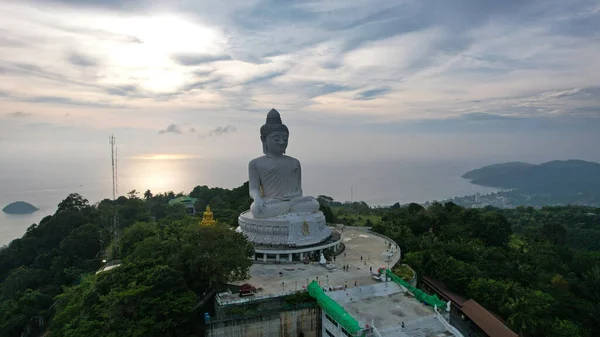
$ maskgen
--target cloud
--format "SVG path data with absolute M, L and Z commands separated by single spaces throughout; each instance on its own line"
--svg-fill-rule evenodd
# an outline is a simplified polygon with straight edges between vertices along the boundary
M 219 126 L 208 133 L 209 136 L 220 136 L 225 134 L 237 132 L 237 129 L 232 125 L 226 125 L 225 127 Z
M 51 96 L 34 96 L 32 97 L 21 98 L 20 100 L 24 102 L 33 103 L 53 104 L 62 105 L 68 105 L 84 107 L 95 108 L 122 108 L 126 106 L 120 105 L 107 102 L 95 101 L 88 101 L 73 99 L 67 97 Z
M 356 95 L 355 99 L 358 100 L 371 100 L 375 99 L 380 96 L 385 94 L 391 90 L 390 88 L 379 88 L 375 89 L 372 89 L 361 92 Z
M 28 112 L 16 111 L 17 112 L 8 113 L 8 116 L 16 118 L 20 118 L 27 117 L 31 116 L 32 114 Z
M 75 52 L 71 53 L 70 53 L 68 57 L 68 61 L 72 64 L 76 66 L 85 67 L 90 67 L 97 66 L 97 61 L 91 57 L 85 55 L 80 53 Z
M 44 103 L 48 109 L 66 105 L 89 107 L 124 107 L 143 110 L 156 110 L 153 130 L 168 123 L 179 110 L 202 111 L 185 123 L 222 125 L 232 118 L 251 117 L 271 106 L 294 112 L 299 119 L 310 121 L 316 115 L 328 123 L 351 123 L 367 120 L 385 123 L 410 120 L 458 118 L 475 114 L 487 115 L 553 118 L 560 115 L 578 118 L 597 116 L 600 99 L 596 74 L 600 73 L 600 38 L 600 12 L 594 0 L 566 2 L 561 0 L 497 1 L 460 0 L 455 2 L 352 0 L 341 2 L 290 2 L 274 0 L 233 0 L 226 3 L 186 0 L 174 2 L 162 1 L 29 0 L 0 3 L 6 22 L 0 37 L 0 91 L 15 104 L 14 110 L 28 110 L 27 103 Z
M 173 133 L 176 134 L 182 134 L 181 128 L 178 125 L 174 124 L 170 124 L 164 129 L 159 130 L 158 133 L 159 134 Z
M 138 85 L 132 84 L 130 85 L 119 85 L 111 87 L 106 87 L 106 92 L 110 94 L 110 95 L 123 96 L 130 96 L 137 93 L 139 89 Z
M 216 55 L 198 54 L 194 55 L 190 54 L 184 54 L 180 55 L 176 55 L 172 57 L 178 64 L 186 66 L 195 66 L 207 63 L 215 62 L 220 61 L 231 60 L 231 56 L 227 55 Z

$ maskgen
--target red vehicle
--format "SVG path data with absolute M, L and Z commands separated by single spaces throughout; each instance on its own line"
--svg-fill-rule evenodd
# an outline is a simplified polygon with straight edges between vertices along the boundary
M 253 296 L 255 291 L 257 289 L 249 284 L 245 284 L 240 287 L 240 297 L 249 296 Z

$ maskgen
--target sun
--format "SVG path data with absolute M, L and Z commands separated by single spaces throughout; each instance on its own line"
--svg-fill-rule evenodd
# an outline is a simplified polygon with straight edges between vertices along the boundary
M 87 25 L 107 30 L 121 38 L 104 41 L 93 46 L 101 48 L 106 60 L 107 70 L 102 78 L 105 83 L 113 85 L 121 85 L 134 83 L 146 90 L 159 93 L 172 92 L 190 80 L 190 68 L 177 63 L 174 58 L 175 55 L 184 54 L 221 55 L 224 51 L 226 41 L 223 34 L 217 29 L 194 21 L 181 15 L 153 15 L 155 16 L 113 17 L 100 17 L 92 19 Z

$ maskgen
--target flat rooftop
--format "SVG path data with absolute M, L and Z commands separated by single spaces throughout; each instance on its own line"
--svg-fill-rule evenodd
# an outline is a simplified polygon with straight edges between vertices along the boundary
M 349 288 L 354 287 L 354 281 L 359 285 L 375 284 L 381 282 L 371 279 L 370 266 L 374 271 L 378 268 L 388 267 L 388 261 L 393 262 L 398 258 L 398 252 L 394 251 L 390 259 L 388 256 L 386 240 L 362 228 L 345 228 L 342 233 L 342 240 L 346 249 L 331 262 L 336 265 L 336 269 L 330 271 L 316 262 L 307 264 L 300 263 L 292 264 L 270 264 L 254 263 L 250 269 L 251 278 L 238 284 L 249 283 L 258 290 L 254 297 L 277 295 L 293 291 L 305 289 L 308 283 L 317 279 L 322 286 L 343 286 L 347 284 Z M 343 265 L 349 265 L 348 271 L 343 270 Z
M 434 315 L 433 308 L 425 305 L 411 297 L 405 296 L 402 287 L 392 281 L 371 285 L 366 285 L 357 287 L 349 288 L 345 291 L 339 291 L 327 292 L 327 295 L 338 303 L 353 317 L 358 320 L 362 326 L 374 324 L 374 326 L 384 328 L 399 325 L 403 322 L 407 322 Z
M 303 264 L 268 264 L 254 263 L 250 270 L 250 279 L 238 284 L 249 283 L 258 290 L 255 296 L 241 298 L 235 294 L 229 298 L 221 298 L 223 304 L 251 301 L 264 297 L 274 297 L 304 289 L 311 282 L 317 279 L 324 288 L 347 285 L 347 290 L 326 291 L 326 294 L 338 303 L 363 326 L 374 325 L 382 337 L 447 337 L 454 336 L 436 317 L 433 309 L 412 297 L 404 295 L 404 288 L 392 281 L 386 282 L 375 280 L 371 277 L 370 266 L 374 272 L 378 268 L 387 267 L 398 259 L 398 251 L 394 250 L 390 254 L 386 240 L 362 228 L 345 228 L 342 233 L 342 241 L 345 246 L 345 251 L 336 257 L 334 264 L 338 267 L 333 270 L 329 270 L 317 263 Z M 344 264 L 349 266 L 348 272 L 343 270 Z M 403 321 L 406 327 L 400 326 Z

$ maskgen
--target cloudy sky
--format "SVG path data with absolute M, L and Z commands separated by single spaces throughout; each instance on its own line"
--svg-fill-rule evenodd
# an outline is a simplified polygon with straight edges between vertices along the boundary
M 252 157 L 261 154 L 257 132 L 268 110 L 275 106 L 291 131 L 289 154 L 310 160 L 353 158 L 462 156 L 535 161 L 572 158 L 600 160 L 600 30 L 600 3 L 596 0 L 348 0 L 340 1 L 238 0 L 218 1 L 196 0 L 36 0 L 1 0 L 0 5 L 0 155 L 15 162 L 26 157 L 63 156 L 91 157 L 107 151 L 108 135 L 113 132 L 127 156 L 142 158 L 155 155 L 190 156 L 211 158 Z

